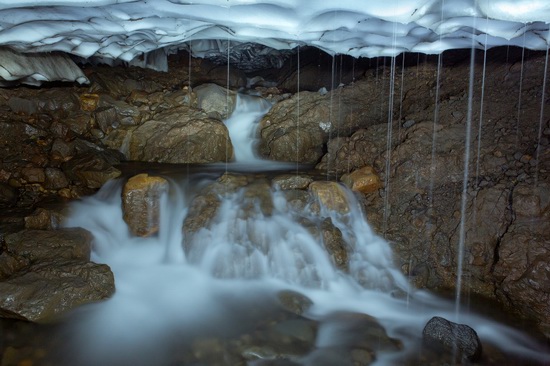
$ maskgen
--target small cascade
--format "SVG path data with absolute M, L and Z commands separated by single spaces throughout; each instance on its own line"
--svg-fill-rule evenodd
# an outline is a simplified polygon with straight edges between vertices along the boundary
M 423 326 L 433 315 L 453 319 L 453 303 L 422 291 L 414 290 L 394 264 L 389 244 L 372 232 L 358 202 L 352 193 L 340 187 L 347 202 L 343 209 L 330 207 L 309 191 L 301 191 L 308 197 L 297 201 L 293 194 L 270 187 L 268 179 L 245 175 L 247 182 L 236 187 L 208 178 L 192 177 L 179 182 L 170 181 L 169 193 L 161 199 L 160 232 L 155 236 L 144 238 L 131 236 L 123 218 L 121 203 L 122 181 L 111 181 L 94 196 L 73 204 L 71 216 L 65 224 L 69 227 L 82 227 L 92 232 L 95 238 L 93 260 L 110 266 L 115 275 L 117 292 L 110 300 L 80 309 L 71 338 L 78 350 L 75 365 L 165 365 L 170 363 L 171 348 L 176 340 L 191 346 L 199 339 L 234 336 L 241 329 L 255 327 L 248 318 L 275 298 L 280 291 L 295 291 L 311 299 L 313 304 L 303 315 L 320 323 L 316 346 L 325 349 L 342 346 L 341 329 L 329 320 L 334 313 L 364 314 L 376 320 L 389 336 L 402 346 L 390 349 L 375 345 L 376 365 L 398 365 L 420 347 Z M 544 356 L 528 338 L 519 332 L 477 314 L 463 314 L 461 322 L 475 327 L 481 340 L 504 350 L 539 360 Z M 322 230 L 335 231 L 347 258 L 339 266 Z M 297 364 L 317 364 L 315 350 L 294 359 Z M 188 226 L 190 221 L 203 223 L 191 231 Z M 197 211 L 197 207 L 217 207 L 214 211 Z M 220 186 L 226 188 L 216 191 L 207 189 Z M 196 202 L 209 202 L 200 206 Z
M 236 107 L 232 114 L 225 122 L 234 148 L 235 160 L 238 163 L 256 163 L 262 161 L 255 152 L 255 147 L 257 142 L 256 133 L 257 122 L 268 112 L 271 107 L 270 103 L 264 99 L 256 96 L 241 94 L 237 94 Z

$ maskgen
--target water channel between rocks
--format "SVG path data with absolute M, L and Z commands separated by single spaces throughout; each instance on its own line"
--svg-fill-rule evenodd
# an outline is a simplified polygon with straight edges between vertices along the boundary
M 68 316 L 56 332 L 65 344 L 53 358 L 57 364 L 96 365 L 344 365 L 452 364 L 456 355 L 422 348 L 422 330 L 431 317 L 438 316 L 473 327 L 484 345 L 482 364 L 545 364 L 547 355 L 540 345 L 522 332 L 466 309 L 456 315 L 454 303 L 410 286 L 405 276 L 394 266 L 390 245 L 370 229 L 359 199 L 348 189 L 295 165 L 263 161 L 253 155 L 254 124 L 270 107 L 261 103 L 253 107 L 249 99 L 239 99 L 237 110 L 227 122 L 235 149 L 237 163 L 199 167 L 183 166 L 162 171 L 134 165 L 126 170 L 163 176 L 169 183 L 169 189 L 160 198 L 160 214 L 158 234 L 144 238 L 131 235 L 123 218 L 122 201 L 123 179 L 109 182 L 96 194 L 73 204 L 65 227 L 83 227 L 94 234 L 93 261 L 110 265 L 116 280 L 116 294 L 107 301 L 82 307 Z

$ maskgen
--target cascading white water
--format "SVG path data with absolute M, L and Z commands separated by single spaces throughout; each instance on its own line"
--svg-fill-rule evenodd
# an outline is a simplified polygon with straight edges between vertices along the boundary
M 288 202 L 283 192 L 269 189 L 260 199 L 244 188 L 219 195 L 221 202 L 216 214 L 203 228 L 185 237 L 182 233 L 182 224 L 188 214 L 188 207 L 194 196 L 193 191 L 213 181 L 196 179 L 180 182 L 171 181 L 169 194 L 162 199 L 160 235 L 148 238 L 132 238 L 122 217 L 121 202 L 121 181 L 109 182 L 96 195 L 73 204 L 71 216 L 65 225 L 84 227 L 95 235 L 93 260 L 108 264 L 115 274 L 117 291 L 108 301 L 83 308 L 80 313 L 77 330 L 71 337 L 78 346 L 77 365 L 171 365 L 167 345 L 179 337 L 192 343 L 193 339 L 208 334 L 219 335 L 241 326 L 240 315 L 257 307 L 261 299 L 268 299 L 283 288 L 297 291 L 311 298 L 314 304 L 304 316 L 321 321 L 317 342 L 318 349 L 338 344 L 338 330 L 322 322 L 329 314 L 345 311 L 367 314 L 377 319 L 389 336 L 400 340 L 404 346 L 402 350 L 392 352 L 378 351 L 376 365 L 389 365 L 399 363 L 398 358 L 413 353 L 419 345 L 423 326 L 432 316 L 453 317 L 453 304 L 422 291 L 412 289 L 398 269 L 394 267 L 391 250 L 387 242 L 372 232 L 354 196 L 348 191 L 349 213 L 337 213 L 311 201 L 300 209 Z M 465 314 L 460 321 L 474 327 L 482 340 L 509 352 L 514 352 L 539 360 L 544 357 L 526 336 L 494 321 L 472 314 Z M 308 228 L 328 219 L 341 231 L 349 254 L 349 273 L 339 270 L 331 261 L 322 243 Z M 295 361 L 305 365 L 317 364 L 307 355 Z
M 257 141 L 256 134 L 256 130 L 257 124 L 263 115 L 267 113 L 271 107 L 270 103 L 263 98 L 237 93 L 236 107 L 233 113 L 225 122 L 229 132 L 230 138 L 233 144 L 235 157 L 235 161 L 239 163 L 255 163 L 260 162 L 263 160 L 258 158 L 255 152 L 255 146 Z

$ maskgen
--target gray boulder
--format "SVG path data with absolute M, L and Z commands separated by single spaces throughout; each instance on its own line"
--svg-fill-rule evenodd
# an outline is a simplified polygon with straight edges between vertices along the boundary
M 428 321 L 423 331 L 423 341 L 428 345 L 437 348 L 442 348 L 451 352 L 456 349 L 458 356 L 462 359 L 466 359 L 470 361 L 476 361 L 480 359 L 482 352 L 482 346 L 475 330 L 468 326 L 463 324 L 457 324 L 440 317 L 434 317 Z

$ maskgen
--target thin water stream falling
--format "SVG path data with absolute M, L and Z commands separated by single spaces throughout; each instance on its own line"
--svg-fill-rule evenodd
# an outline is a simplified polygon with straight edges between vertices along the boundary
M 251 316 L 260 309 L 268 310 L 281 290 L 296 291 L 310 298 L 314 304 L 302 315 L 319 323 L 316 345 L 310 352 L 291 359 L 296 365 L 319 365 L 319 352 L 346 346 L 341 329 L 330 320 L 334 314 L 366 314 L 376 320 L 390 337 L 397 340 L 403 346 L 389 350 L 372 344 L 376 357 L 375 365 L 395 365 L 415 355 L 421 346 L 422 328 L 433 315 L 452 319 L 456 313 L 452 302 L 411 287 L 399 269 L 394 266 L 390 245 L 369 228 L 360 204 L 352 193 L 342 188 L 345 196 L 345 209 L 337 211 L 312 198 L 301 206 L 291 202 L 285 192 L 269 187 L 269 169 L 282 169 L 280 164 L 265 162 L 238 165 L 240 159 L 250 159 L 250 155 L 237 153 L 237 163 L 185 177 L 171 178 L 169 191 L 161 200 L 160 230 L 157 236 L 146 238 L 132 237 L 124 221 L 121 206 L 122 180 L 110 181 L 95 195 L 73 204 L 66 227 L 84 227 L 94 235 L 93 261 L 110 265 L 115 275 L 117 292 L 106 302 L 86 306 L 75 313 L 68 344 L 75 348 L 73 365 L 170 365 L 178 349 L 194 349 L 201 340 L 238 337 L 260 320 Z M 461 322 L 473 326 L 484 343 L 541 363 L 544 354 L 533 341 L 518 331 L 474 313 L 461 315 Z M 203 226 L 194 232 L 182 231 L 182 226 L 192 214 L 191 203 L 225 171 L 248 166 L 253 172 L 245 175 L 249 184 L 242 188 L 228 188 L 218 194 L 219 205 L 214 214 L 208 216 Z M 349 271 L 343 271 L 333 263 L 322 242 L 311 228 L 320 227 L 328 220 L 341 232 L 349 257 Z M 238 107 L 226 123 L 250 132 L 259 115 L 268 111 L 256 97 L 240 96 Z M 245 138 L 232 136 L 236 151 L 252 151 Z M 266 356 L 254 349 L 241 351 L 253 353 L 258 361 Z M 262 169 L 266 175 L 258 177 Z

